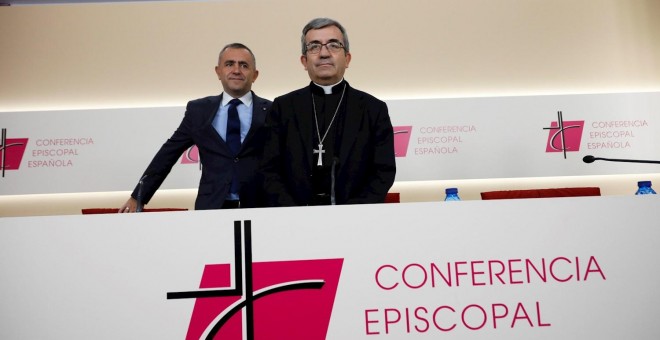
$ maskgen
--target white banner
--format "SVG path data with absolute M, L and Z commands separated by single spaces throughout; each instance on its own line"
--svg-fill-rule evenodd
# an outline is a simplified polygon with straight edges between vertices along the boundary
M 656 269 L 660 242 L 658 197 L 593 197 L 288 208 L 15 218 L 0 219 L 0 314 L 0 339 L 197 339 L 215 335 L 222 339 L 285 339 L 289 340 L 352 339 L 660 339 L 660 325 L 655 321 L 660 312 L 660 275 Z
M 658 167 L 646 164 L 614 163 L 584 164 L 582 159 L 586 154 L 608 158 L 641 159 L 660 159 L 660 144 L 657 137 L 660 133 L 660 93 L 632 93 L 628 94 L 602 94 L 450 99 L 406 100 L 388 102 L 396 132 L 395 139 L 398 143 L 397 181 L 500 178 L 565 176 L 646 173 L 658 172 Z
M 646 164 L 612 163 L 584 164 L 581 159 L 586 155 L 612 158 L 660 160 L 660 93 L 646 93 L 538 96 L 512 97 L 409 100 L 387 101 L 395 130 L 397 161 L 397 181 L 468 179 L 658 173 L 658 167 Z M 114 191 L 131 190 L 158 149 L 179 125 L 184 113 L 183 107 L 38 112 L 0 112 L 0 126 L 5 132 L 1 144 L 2 176 L 0 180 L 0 195 L 21 194 Z M 164 189 L 197 188 L 200 174 L 196 149 L 183 156 L 163 185 Z
M 23 194 L 115 191 L 132 190 L 158 149 L 171 135 L 181 122 L 185 108 L 170 107 L 166 108 L 144 108 L 33 112 L 0 113 L 1 120 L 0 127 L 6 129 L 5 151 L 6 155 L 4 176 L 0 180 L 0 194 Z M 196 188 L 201 174 L 197 163 L 186 166 L 175 166 L 163 188 L 175 189 L 184 188 Z

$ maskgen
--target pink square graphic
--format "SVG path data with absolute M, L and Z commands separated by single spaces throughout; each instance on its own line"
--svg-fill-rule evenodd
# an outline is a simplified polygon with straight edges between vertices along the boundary
M 550 128 L 548 128 L 549 132 L 546 147 L 546 152 L 575 152 L 580 150 L 581 139 L 584 127 L 584 121 L 563 121 L 563 129 L 559 127 L 559 125 L 557 121 L 551 123 Z
M 301 280 L 323 280 L 324 284 L 321 289 L 304 289 L 283 291 L 257 298 L 254 302 L 254 338 L 261 340 L 281 339 L 294 340 L 322 340 L 326 337 L 342 266 L 344 259 L 318 259 L 310 260 L 253 263 L 253 290 L 257 292 L 268 287 Z M 186 339 L 199 339 L 217 316 L 237 302 L 241 297 L 223 297 L 201 298 L 196 299 Z M 227 264 L 205 265 L 199 288 L 225 288 L 231 286 L 231 266 Z M 242 316 L 238 312 L 218 332 L 213 339 L 242 340 Z
M 4 151 L 4 163 L 0 166 L 5 170 L 18 170 L 19 168 L 26 149 L 28 141 L 28 138 L 14 138 L 10 139 L 6 139 L 4 145 L 0 145 L 0 150 Z
M 394 133 L 394 141 L 395 157 L 406 157 L 410 139 L 412 132 L 412 126 L 397 126 L 393 127 Z
M 199 151 L 197 146 L 193 145 L 192 147 L 185 151 L 181 158 L 181 164 L 194 164 L 199 163 Z

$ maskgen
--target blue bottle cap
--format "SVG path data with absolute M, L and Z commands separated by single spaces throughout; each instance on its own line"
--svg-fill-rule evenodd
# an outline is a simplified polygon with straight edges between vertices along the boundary
M 458 190 L 457 188 L 446 188 L 445 193 L 448 194 L 457 194 Z
M 652 182 L 650 181 L 639 181 L 638 183 L 638 187 L 650 187 L 652 186 Z

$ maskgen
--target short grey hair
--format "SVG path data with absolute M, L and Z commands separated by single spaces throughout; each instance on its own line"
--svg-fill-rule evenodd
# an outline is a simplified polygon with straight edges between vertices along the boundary
M 303 56 L 306 52 L 305 35 L 311 30 L 317 29 L 321 29 L 330 26 L 335 26 L 341 31 L 343 38 L 344 51 L 345 53 L 349 52 L 349 42 L 347 33 L 345 29 L 338 21 L 328 18 L 315 18 L 305 25 L 302 31 L 301 41 L 302 49 Z
M 243 49 L 247 50 L 250 54 L 253 60 L 254 67 L 256 70 L 256 58 L 253 52 L 245 45 L 241 43 L 232 43 L 225 45 L 220 52 L 218 58 L 218 63 L 222 57 L 223 53 L 228 49 Z

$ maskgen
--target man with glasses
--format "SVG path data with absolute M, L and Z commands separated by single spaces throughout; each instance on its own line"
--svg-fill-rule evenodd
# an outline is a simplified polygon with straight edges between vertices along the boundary
M 394 152 L 393 131 L 386 103 L 364 92 L 352 88 L 344 78 L 344 73 L 351 60 L 348 37 L 343 26 L 335 20 L 324 18 L 312 19 L 303 29 L 301 38 L 302 52 L 300 60 L 311 80 L 309 86 L 276 98 L 266 122 L 268 132 L 260 172 L 264 177 L 264 188 L 269 206 L 293 206 L 371 203 L 382 203 L 394 181 L 396 169 Z

